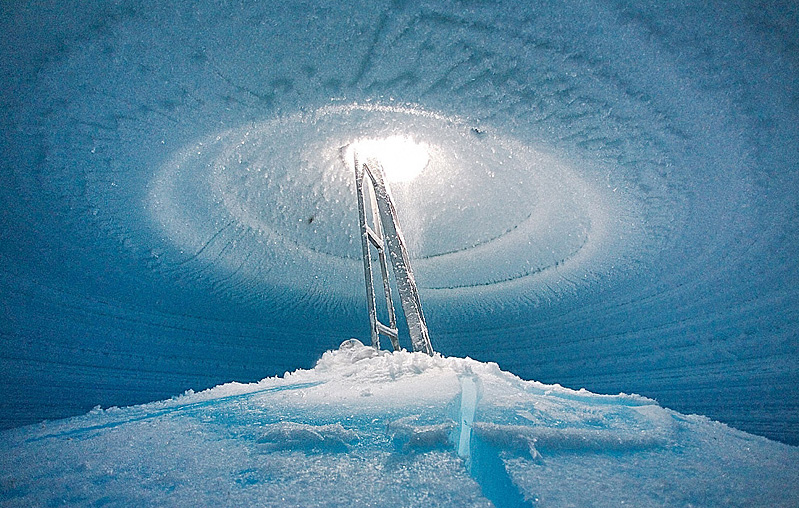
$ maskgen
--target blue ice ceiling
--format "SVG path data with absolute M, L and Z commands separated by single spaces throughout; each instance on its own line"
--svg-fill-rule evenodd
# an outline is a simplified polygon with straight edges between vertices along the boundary
M 2 15 L 2 184 L 0 192 L 0 345 L 0 420 L 5 427 L 80 413 L 91 408 L 148 401 L 233 380 L 250 381 L 313 364 L 323 351 L 352 336 L 368 340 L 354 182 L 340 155 L 342 147 L 362 138 L 408 137 L 428 150 L 429 162 L 418 178 L 392 187 L 413 262 L 434 347 L 442 353 L 493 361 L 522 377 L 605 393 L 636 392 L 682 412 L 703 414 L 751 432 L 799 445 L 799 56 L 797 8 L 791 4 L 614 2 L 407 2 L 182 2 L 177 6 L 154 2 L 45 2 L 5 7 Z

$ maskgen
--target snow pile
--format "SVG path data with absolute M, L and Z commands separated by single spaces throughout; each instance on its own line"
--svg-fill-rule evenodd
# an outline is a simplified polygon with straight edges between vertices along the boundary
M 8 506 L 70 504 L 74 505 L 289 506 L 615 506 L 625 503 L 636 506 L 794 506 L 799 500 L 799 474 L 791 465 L 799 461 L 799 449 L 743 433 L 701 417 L 680 415 L 637 395 L 606 396 L 527 381 L 500 370 L 496 364 L 417 353 L 376 351 L 352 339 L 338 350 L 326 352 L 315 367 L 248 385 L 233 383 L 160 402 L 126 408 L 97 409 L 83 416 L 0 433 L 0 501 Z

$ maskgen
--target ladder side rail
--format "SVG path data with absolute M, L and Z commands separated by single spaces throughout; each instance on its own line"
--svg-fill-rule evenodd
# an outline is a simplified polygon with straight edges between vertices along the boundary
M 384 293 L 389 320 L 389 328 L 393 329 L 397 329 L 397 324 L 396 313 L 394 305 L 388 270 L 388 264 L 385 249 L 386 243 L 386 239 L 383 232 L 382 221 L 379 211 L 374 184 L 374 177 L 369 168 L 368 164 L 364 163 L 364 172 L 370 183 L 370 198 L 373 216 L 373 221 L 375 228 L 375 232 L 381 240 L 381 248 L 378 249 L 378 256 L 380 264 Z M 394 351 L 399 351 L 401 348 L 399 341 L 398 334 L 391 335 L 387 334 L 390 337 Z
M 373 283 L 370 249 L 369 245 L 370 241 L 369 233 L 370 229 L 367 223 L 364 194 L 364 168 L 360 163 L 356 153 L 354 162 L 356 182 L 356 189 L 362 245 L 362 253 L 364 268 L 364 273 L 366 286 L 372 348 L 380 349 L 380 342 L 377 321 L 375 294 Z
M 393 302 L 393 298 L 389 280 L 387 262 L 385 251 L 386 250 L 382 249 L 379 252 L 379 258 L 386 302 L 388 311 L 389 321 L 389 325 L 391 329 L 397 329 L 396 319 L 396 315 Z M 398 334 L 390 336 L 394 351 L 399 351 L 401 348 L 399 342 Z
M 389 253 L 403 309 L 409 329 L 414 350 L 424 352 L 432 356 L 433 351 L 424 317 L 422 311 L 414 276 L 410 268 L 410 260 L 397 219 L 397 214 L 387 185 L 385 181 L 383 169 L 379 162 L 374 160 L 369 160 L 364 166 L 372 181 L 373 189 L 379 212 L 382 225 L 383 238 Z

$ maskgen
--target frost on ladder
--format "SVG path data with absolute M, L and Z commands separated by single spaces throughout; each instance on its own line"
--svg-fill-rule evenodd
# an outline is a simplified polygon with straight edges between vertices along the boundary
M 399 338 L 391 286 L 388 277 L 388 268 L 387 257 L 390 262 L 411 339 L 413 350 L 432 355 L 433 350 L 422 309 L 414 274 L 410 265 L 410 257 L 406 248 L 388 183 L 381 162 L 374 158 L 364 161 L 359 159 L 359 152 L 355 149 L 352 154 L 352 163 L 355 174 L 355 178 L 367 300 L 370 324 L 372 345 L 376 350 L 380 348 L 379 335 L 383 334 L 389 336 L 395 351 L 400 350 Z M 377 250 L 389 322 L 388 326 L 383 324 L 377 317 L 371 258 L 370 246 Z M 366 211 L 368 194 L 373 219 L 370 227 Z M 348 158 L 346 146 L 342 158 Z
M 684 416 L 658 406 L 654 401 L 634 395 L 599 395 L 523 380 L 500 370 L 497 365 L 420 353 L 378 351 L 351 339 L 340 350 L 326 352 L 314 368 L 247 385 L 234 383 L 144 406 L 95 410 L 85 416 L 0 432 L 0 503 L 11 505 L 76 505 L 281 506 L 589 506 L 686 506 L 788 506 L 799 497 L 797 471 L 784 465 L 799 461 L 798 449 L 739 432 L 700 417 Z

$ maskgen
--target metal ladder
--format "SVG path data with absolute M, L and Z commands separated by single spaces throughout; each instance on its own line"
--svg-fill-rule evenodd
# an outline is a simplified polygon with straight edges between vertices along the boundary
M 395 351 L 400 349 L 392 292 L 389 282 L 386 249 L 392 266 L 400 299 L 410 333 L 413 349 L 433 356 L 433 351 L 429 336 L 409 258 L 400 229 L 395 208 L 385 178 L 384 171 L 378 160 L 361 161 L 355 150 L 354 161 L 364 268 L 371 333 L 372 347 L 380 349 L 380 334 L 388 336 Z M 388 326 L 378 320 L 376 309 L 375 292 L 373 280 L 370 245 L 377 249 L 389 319 Z M 370 202 L 374 227 L 370 227 L 367 217 L 365 201 L 366 186 L 365 177 L 369 179 Z

